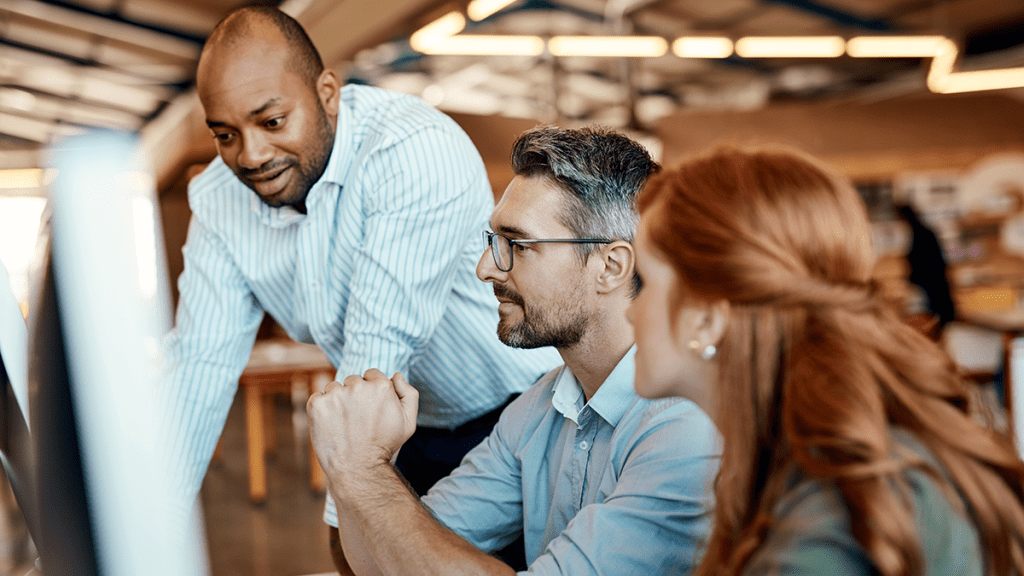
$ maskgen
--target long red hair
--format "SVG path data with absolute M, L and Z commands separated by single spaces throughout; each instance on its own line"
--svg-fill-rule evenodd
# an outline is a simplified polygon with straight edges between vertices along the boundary
M 719 351 L 717 393 L 723 413 L 717 418 L 725 445 L 717 479 L 715 521 L 697 576 L 740 573 L 773 528 L 773 510 L 794 471 L 836 486 L 850 512 L 852 533 L 884 576 L 923 575 L 923 562 L 912 510 L 903 496 L 907 487 L 901 471 L 927 465 L 893 441 L 894 426 L 910 431 L 936 458 L 943 469 L 930 471 L 957 509 L 964 509 L 978 531 L 989 575 L 1024 574 L 1024 466 L 1009 440 L 977 422 L 970 409 L 968 390 L 948 356 L 935 344 L 905 324 L 877 298 L 870 278 L 874 259 L 867 216 L 862 201 L 849 183 L 795 152 L 727 148 L 653 176 L 637 200 L 652 244 L 673 267 L 679 280 L 673 302 L 728 300 L 732 307 Z

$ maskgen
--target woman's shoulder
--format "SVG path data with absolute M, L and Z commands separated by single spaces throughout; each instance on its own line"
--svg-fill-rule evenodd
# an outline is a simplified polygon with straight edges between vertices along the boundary
M 790 488 L 776 504 L 772 531 L 748 566 L 745 574 L 818 574 L 822 566 L 828 566 L 831 575 L 875 574 L 870 558 L 852 534 L 849 512 L 838 489 L 834 485 L 798 476 L 793 481 Z M 915 523 L 928 576 L 982 576 L 983 568 L 977 531 L 959 504 L 952 504 L 935 475 L 920 467 L 909 467 L 903 474 L 911 497 Z M 930 467 L 938 465 L 921 443 L 912 438 L 897 438 L 898 442 L 921 456 Z
M 830 574 L 841 576 L 872 574 L 872 566 L 869 558 L 852 535 L 848 513 L 839 493 L 835 488 L 811 479 L 797 478 L 775 506 L 772 528 L 744 571 L 745 576 L 766 575 L 797 575 L 818 573 L 826 565 Z
M 925 445 L 912 434 L 903 430 L 897 430 L 893 436 L 900 445 L 910 450 L 921 458 L 924 466 L 909 467 L 903 474 L 913 498 L 915 522 L 929 574 L 981 575 L 984 571 L 979 535 L 972 521 L 968 518 L 965 506 L 954 489 L 944 487 L 938 479 L 948 477 L 942 466 Z

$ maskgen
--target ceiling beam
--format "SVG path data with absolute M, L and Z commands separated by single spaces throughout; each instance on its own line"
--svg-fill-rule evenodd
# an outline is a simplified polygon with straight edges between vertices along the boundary
M 360 50 L 386 40 L 411 28 L 415 18 L 444 3 L 437 0 L 376 0 L 371 11 L 364 0 L 315 0 L 307 10 L 298 19 L 306 29 L 308 34 L 320 51 L 325 63 L 332 68 L 352 58 Z
M 863 18 L 847 12 L 833 8 L 812 0 L 763 0 L 761 2 L 779 4 L 824 17 L 839 25 L 860 28 L 880 32 L 890 31 L 894 28 L 885 20 Z
M 174 38 L 183 41 L 185 45 L 201 46 L 205 38 L 191 33 L 160 26 L 123 16 L 118 9 L 107 11 L 92 9 L 79 3 L 56 0 L 8 0 L 9 4 L 5 9 L 28 16 L 42 17 L 55 22 L 75 22 L 74 28 L 87 23 L 93 24 L 85 28 L 116 38 L 124 36 L 132 37 L 140 35 L 140 29 L 161 36 Z

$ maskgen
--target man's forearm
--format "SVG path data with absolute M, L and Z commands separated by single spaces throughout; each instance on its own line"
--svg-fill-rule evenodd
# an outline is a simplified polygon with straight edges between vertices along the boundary
M 331 557 L 336 569 L 340 576 L 354 576 L 354 573 L 349 565 L 341 543 L 339 529 L 329 525 L 329 549 Z
M 379 568 L 379 573 L 391 576 L 403 576 L 409 574 L 445 576 L 492 574 L 497 575 L 512 575 L 515 571 L 503 562 L 480 551 L 465 540 L 439 524 L 408 489 L 403 481 L 389 465 L 382 465 L 346 474 L 332 485 L 332 493 L 338 508 L 342 548 L 355 574 L 367 576 Z

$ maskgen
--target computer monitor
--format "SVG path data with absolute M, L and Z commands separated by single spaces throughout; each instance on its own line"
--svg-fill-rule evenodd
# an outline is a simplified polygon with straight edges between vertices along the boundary
M 31 441 L 24 411 L 25 407 L 19 397 L 25 398 L 26 394 L 19 394 L 16 390 L 13 363 L 20 360 L 23 367 L 27 358 L 16 359 L 8 357 L 8 364 L 4 360 L 5 355 L 12 355 L 13 349 L 4 346 L 3 337 L 10 337 L 8 333 L 2 333 L 0 337 L 0 465 L 6 475 L 18 506 L 31 535 L 38 533 L 38 514 L 36 510 L 34 464 Z M 17 318 L 2 318 L 7 322 L 21 322 L 20 313 Z M 22 345 L 24 342 L 24 330 L 20 335 Z
M 208 573 L 199 520 L 190 514 L 192 508 L 173 499 L 164 410 L 157 406 L 162 338 L 170 324 L 169 291 L 154 184 L 133 135 L 103 131 L 68 139 L 48 152 L 50 217 L 44 229 L 29 315 L 29 391 L 32 468 L 30 487 L 35 505 L 26 512 L 40 556 L 43 576 L 72 575 L 191 575 Z

